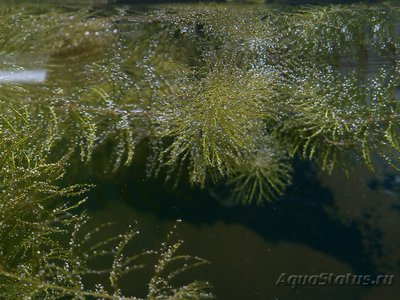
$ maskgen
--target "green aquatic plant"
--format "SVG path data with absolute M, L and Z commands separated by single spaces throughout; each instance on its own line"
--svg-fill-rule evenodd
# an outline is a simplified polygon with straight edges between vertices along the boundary
M 136 226 L 119 235 L 106 237 L 104 230 L 107 225 L 89 229 L 90 218 L 81 210 L 85 200 L 82 196 L 92 186 L 79 184 L 63 186 L 62 182 L 68 157 L 64 157 L 54 162 L 49 162 L 52 148 L 30 150 L 34 142 L 35 131 L 28 135 L 20 128 L 28 125 L 24 124 L 17 129 L 2 115 L 2 123 L 11 130 L 1 130 L 0 181 L 1 192 L 0 197 L 0 298 L 5 299 L 57 299 L 65 297 L 76 299 L 84 299 L 93 297 L 97 299 L 141 299 L 124 294 L 119 282 L 128 273 L 143 267 L 143 257 L 159 257 L 154 263 L 156 267 L 154 274 L 148 285 L 148 296 L 144 299 L 210 299 L 214 296 L 209 292 L 210 284 L 195 281 L 177 288 L 171 281 L 176 275 L 194 266 L 205 264 L 205 260 L 195 257 L 175 254 L 182 242 L 174 242 L 170 237 L 158 252 L 147 250 L 133 254 L 127 249 L 139 233 Z M 100 258 L 110 262 L 109 266 L 100 268 L 95 261 Z M 16 118 L 22 121 L 26 117 L 15 109 Z M 161 280 L 164 286 L 160 289 Z
M 395 94 L 399 80 L 397 52 L 399 48 L 399 37 L 394 31 L 394 21 L 399 13 L 398 9 L 385 7 L 371 8 L 360 6 L 354 9 L 338 7 L 301 11 L 307 16 L 295 15 L 296 31 L 308 41 L 300 46 L 293 44 L 290 55 L 299 55 L 306 49 L 311 55 L 295 62 L 293 66 L 283 71 L 284 77 L 282 84 L 285 88 L 284 92 L 290 100 L 286 102 L 287 108 L 283 115 L 284 121 L 276 129 L 281 137 L 288 142 L 288 149 L 292 156 L 296 155 L 317 161 L 323 169 L 331 172 L 337 162 L 346 170 L 352 161 L 361 161 L 373 170 L 373 156 L 381 156 L 393 167 L 398 168 L 398 149 L 395 143 L 387 142 L 398 139 L 398 130 L 392 131 L 392 125 L 398 118 L 399 110 L 398 99 Z M 368 60 L 368 56 L 374 56 L 382 61 L 382 65 L 376 65 Z M 306 38 L 307 34 L 312 34 L 315 38 Z M 360 19 L 354 21 L 355 16 Z
M 113 173 L 133 162 L 138 147 L 149 148 L 147 175 L 166 174 L 167 178 L 188 178 L 191 184 L 207 189 L 226 185 L 237 203 L 259 204 L 279 198 L 290 184 L 293 158 L 310 160 L 331 173 L 337 165 L 348 171 L 353 162 L 362 162 L 373 170 L 375 157 L 380 156 L 392 166 L 399 169 L 400 140 L 398 87 L 400 80 L 399 58 L 400 40 L 397 31 L 398 8 L 387 6 L 339 6 L 280 9 L 264 6 L 208 5 L 188 5 L 149 7 L 137 12 L 130 6 L 114 6 L 105 11 L 99 6 L 77 6 L 71 2 L 63 5 L 40 5 L 19 2 L 0 6 L 0 44 L 1 68 L 6 72 L 40 69 L 46 72 L 46 81 L 38 84 L 6 83 L 0 85 L 0 298 L 49 299 L 62 298 L 139 299 L 125 295 L 121 283 L 126 273 L 142 266 L 142 259 L 158 254 L 153 276 L 149 281 L 146 299 L 212 299 L 208 284 L 196 281 L 176 288 L 174 278 L 190 267 L 205 264 L 204 260 L 179 254 L 180 242 L 169 241 L 158 251 L 146 251 L 129 256 L 129 246 L 137 235 L 136 227 L 119 236 L 99 241 L 103 228 L 90 230 L 90 219 L 82 210 L 84 193 L 93 187 L 69 182 L 72 170 L 91 166 L 97 171 Z M 100 257 L 108 258 L 109 268 L 96 269 L 96 260 Z M 377 57 L 380 65 L 372 64 L 368 57 Z M 102 155 L 106 163 L 98 164 L 95 158 Z
M 399 12 L 396 8 L 385 6 L 372 8 L 360 5 L 352 8 L 341 6 L 295 9 L 284 12 L 267 7 L 199 6 L 174 6 L 150 14 L 153 22 L 159 23 L 178 40 L 185 39 L 197 45 L 195 54 L 200 63 L 189 65 L 190 69 L 173 73 L 184 78 L 175 80 L 175 88 L 161 95 L 153 106 L 157 135 L 173 139 L 171 144 L 161 148 L 161 161 L 168 166 L 178 166 L 181 160 L 188 162 L 189 180 L 204 186 L 209 177 L 213 183 L 222 180 L 247 183 L 233 189 L 243 203 L 273 199 L 275 194 L 280 195 L 290 181 L 290 169 L 286 155 L 312 160 L 330 173 L 337 164 L 347 171 L 353 161 L 361 161 L 373 169 L 373 156 L 381 156 L 396 168 L 398 164 L 398 129 L 392 129 L 398 117 L 398 100 L 394 94 L 398 84 L 398 54 L 399 38 L 394 29 Z M 368 67 L 369 61 L 365 53 L 379 57 L 384 63 L 378 67 Z M 283 152 L 262 141 L 264 136 L 277 141 Z M 259 159 L 254 159 L 255 153 L 264 153 L 265 159 Z M 263 173 L 256 166 L 263 160 Z M 224 107 L 228 108 L 227 101 L 234 109 L 223 111 Z
M 172 144 L 162 150 L 161 156 L 167 165 L 173 166 L 186 159 L 190 160 L 190 180 L 194 183 L 204 184 L 209 175 L 214 182 L 221 176 L 231 176 L 238 170 L 240 165 L 246 164 L 246 154 L 255 152 L 262 142 L 262 138 L 265 131 L 265 120 L 273 117 L 269 112 L 265 104 L 271 96 L 271 91 L 268 87 L 268 82 L 272 75 L 252 70 L 245 72 L 239 69 L 228 69 L 223 65 L 214 67 L 212 71 L 199 80 L 195 78 L 186 80 L 193 82 L 184 82 L 180 85 L 182 88 L 168 97 L 162 97 L 154 107 L 152 114 L 156 122 L 157 134 L 163 138 L 174 138 Z
M 240 203 L 249 204 L 253 201 L 260 206 L 267 200 L 273 201 L 283 195 L 285 189 L 291 182 L 291 175 L 293 171 L 287 155 L 287 151 L 272 138 L 268 138 L 264 137 L 258 148 L 254 149 L 254 151 L 246 154 L 246 159 L 236 166 L 234 175 L 230 176 L 227 183 L 232 189 L 232 195 L 236 203 Z
M 395 95 L 398 79 L 398 59 L 399 39 L 394 29 L 398 9 L 387 6 L 375 7 L 357 6 L 350 8 L 342 6 L 303 8 L 281 11 L 274 8 L 210 5 L 168 6 L 150 9 L 145 13 L 132 15 L 126 5 L 101 14 L 89 6 L 79 10 L 54 6 L 39 7 L 32 4 L 22 12 L 20 4 L 3 10 L 3 41 L 0 51 L 5 58 L 4 68 L 12 69 L 44 68 L 48 72 L 46 85 L 30 85 L 7 84 L 0 87 L 3 102 L 2 109 L 10 130 L 20 127 L 21 120 L 14 112 L 16 106 L 30 129 L 35 128 L 35 142 L 43 148 L 53 147 L 58 156 L 70 156 L 79 151 L 82 162 L 89 163 L 96 152 L 112 145 L 108 168 L 113 171 L 132 162 L 138 144 L 145 141 L 152 147 L 148 166 L 153 174 L 163 167 L 171 177 L 176 172 L 186 172 L 191 183 L 206 187 L 216 183 L 247 182 L 233 189 L 243 203 L 273 199 L 282 193 L 290 182 L 290 156 L 313 160 L 330 173 L 339 161 L 342 167 L 349 167 L 349 161 L 362 161 L 373 169 L 372 155 L 378 154 L 395 166 L 398 149 L 398 101 Z M 378 68 L 368 70 L 365 52 L 381 58 L 386 62 Z M 31 143 L 28 151 L 41 151 Z M 254 192 L 239 192 L 247 186 Z M 34 54 L 39 60 L 29 59 Z M 248 183 L 257 182 L 257 187 Z

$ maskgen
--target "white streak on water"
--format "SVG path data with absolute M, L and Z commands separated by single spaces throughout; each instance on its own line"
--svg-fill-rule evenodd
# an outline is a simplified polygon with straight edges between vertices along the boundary
M 47 72 L 46 70 L 14 70 L 12 71 L 0 71 L 0 84 L 5 83 L 40 83 L 44 82 L 46 78 Z

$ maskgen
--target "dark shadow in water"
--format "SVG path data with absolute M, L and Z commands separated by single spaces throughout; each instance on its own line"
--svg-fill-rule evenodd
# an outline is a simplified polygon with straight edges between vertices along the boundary
M 373 191 L 377 191 L 384 192 L 395 197 L 396 197 L 398 203 L 392 204 L 391 208 L 395 210 L 400 210 L 400 177 L 397 173 L 393 173 L 387 172 L 382 175 L 382 176 L 378 178 L 374 178 L 367 183 L 368 187 Z
M 400 176 L 396 173 L 384 173 L 382 177 L 383 178 L 374 178 L 368 182 L 368 186 L 371 190 L 378 191 L 383 191 L 390 194 L 396 195 L 400 195 Z
M 173 189 L 171 184 L 165 184 L 162 179 L 145 179 L 143 175 L 146 167 L 143 158 L 143 153 L 139 153 L 132 167 L 123 169 L 109 180 L 103 179 L 95 179 L 96 187 L 90 196 L 89 209 L 97 210 L 101 206 L 101 202 L 105 203 L 113 199 L 121 199 L 126 202 L 136 210 L 144 212 L 152 212 L 161 220 L 169 220 L 180 219 L 193 224 L 212 224 L 219 221 L 244 225 L 268 241 L 276 243 L 283 241 L 302 244 L 327 254 L 351 266 L 354 273 L 375 274 L 377 271 L 371 260 L 371 254 L 363 244 L 363 236 L 355 223 L 345 224 L 326 212 L 326 208 L 333 207 L 334 199 L 331 191 L 323 187 L 309 163 L 299 161 L 295 163 L 295 170 L 293 184 L 288 190 L 285 196 L 276 203 L 268 204 L 263 207 L 255 206 L 242 206 L 224 207 L 213 198 L 208 191 L 204 191 L 185 185 L 180 185 L 177 189 Z M 375 241 L 380 235 L 370 232 L 374 236 L 367 238 Z

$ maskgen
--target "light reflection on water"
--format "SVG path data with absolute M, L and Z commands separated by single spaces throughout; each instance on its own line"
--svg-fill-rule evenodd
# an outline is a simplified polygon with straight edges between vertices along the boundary
M 46 80 L 47 72 L 46 70 L 15 70 L 11 71 L 0 71 L 0 84 L 5 83 L 42 83 Z

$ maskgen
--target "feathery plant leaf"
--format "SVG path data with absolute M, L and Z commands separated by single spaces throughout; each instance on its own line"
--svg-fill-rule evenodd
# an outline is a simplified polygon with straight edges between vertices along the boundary
M 182 84 L 183 88 L 175 94 L 160 100 L 160 106 L 155 108 L 152 114 L 157 122 L 157 132 L 160 137 L 173 137 L 175 141 L 160 154 L 165 157 L 165 164 L 173 166 L 187 157 L 190 161 L 190 181 L 204 185 L 208 174 L 214 179 L 231 174 L 235 166 L 241 163 L 244 152 L 255 147 L 259 136 L 263 134 L 264 120 L 269 115 L 263 108 L 263 99 L 269 96 L 269 91 L 265 86 L 267 78 L 261 74 L 250 72 L 244 73 L 240 70 L 235 70 L 230 73 L 226 73 L 222 66 L 218 66 L 197 85 L 189 83 Z
M 93 231 L 85 232 L 85 225 L 89 220 L 85 213 L 81 213 L 81 207 L 85 200 L 79 199 L 91 186 L 85 185 L 60 186 L 60 181 L 64 176 L 67 157 L 52 163 L 47 162 L 51 148 L 46 147 L 38 151 L 28 151 L 32 147 L 36 149 L 37 143 L 33 140 L 34 132 L 28 133 L 28 129 L 18 131 L 7 119 L 13 120 L 12 116 L 2 117 L 9 130 L 1 130 L 1 154 L 0 187 L 2 191 L 0 198 L 0 297 L 7 299 L 56 299 L 66 297 L 77 299 L 92 297 L 99 299 L 141 299 L 133 296 L 124 296 L 123 291 L 119 285 L 119 279 L 129 272 L 141 267 L 140 257 L 157 254 L 157 251 L 145 251 L 132 255 L 127 252 L 125 248 L 139 232 L 133 228 L 116 237 L 93 243 L 93 237 L 102 233 L 100 227 Z M 193 282 L 181 288 L 170 287 L 168 299 L 182 299 L 181 295 L 193 295 L 194 299 L 208 299 L 213 297 L 208 291 L 210 287 L 208 283 Z M 91 261 L 99 256 L 108 257 L 111 262 L 110 269 L 98 269 Z M 165 255 L 162 249 L 159 256 L 165 266 L 179 258 L 172 253 Z M 86 284 L 88 276 L 98 276 L 98 283 L 93 287 Z M 101 275 L 108 273 L 111 290 L 107 288 L 107 282 L 103 282 Z M 21 122 L 25 119 L 22 113 L 13 108 L 13 110 Z M 168 291 L 163 289 L 163 294 L 152 293 L 158 299 Z M 180 242 L 170 247 L 177 247 Z M 24 126 L 31 127 L 23 121 Z M 65 242 L 69 236 L 69 243 Z

